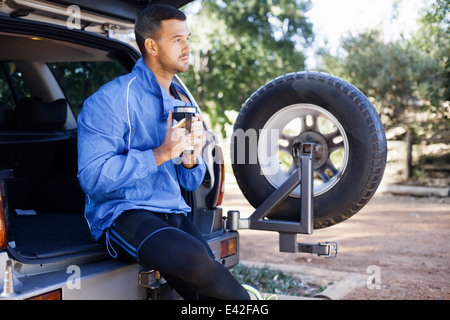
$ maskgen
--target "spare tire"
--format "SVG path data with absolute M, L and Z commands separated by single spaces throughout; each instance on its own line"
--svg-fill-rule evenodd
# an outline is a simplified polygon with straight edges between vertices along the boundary
M 314 167 L 314 228 L 318 229 L 332 226 L 349 218 L 359 211 L 372 198 L 380 183 L 385 169 L 387 152 L 385 132 L 377 112 L 368 99 L 357 89 L 346 81 L 324 73 L 314 72 L 299 72 L 282 76 L 266 84 L 255 92 L 244 104 L 235 123 L 231 147 L 232 167 L 240 189 L 251 205 L 257 208 L 277 189 L 282 185 L 299 166 L 299 161 L 292 149 L 302 143 L 316 143 Z M 266 218 L 270 219 L 292 221 L 300 221 L 300 185 L 274 208 Z

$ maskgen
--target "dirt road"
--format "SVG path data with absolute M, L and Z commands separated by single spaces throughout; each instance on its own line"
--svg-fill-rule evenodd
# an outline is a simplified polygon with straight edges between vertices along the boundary
M 376 194 L 369 204 L 353 217 L 347 221 L 327 229 L 317 230 L 310 236 L 298 236 L 298 242 L 313 243 L 325 241 L 338 241 L 339 251 L 336 259 L 319 258 L 315 255 L 296 253 L 279 253 L 278 248 L 278 233 L 266 232 L 247 230 L 240 230 L 241 260 L 270 263 L 307 266 L 333 271 L 350 272 L 375 277 L 380 285 L 379 289 L 362 286 L 353 290 L 342 298 L 350 300 L 409 299 L 450 300 L 450 198 L 422 198 Z M 232 176 L 227 176 L 226 193 L 223 206 L 224 210 L 238 209 L 245 218 L 254 211 L 241 193 Z M 376 275 L 375 269 L 380 270 Z

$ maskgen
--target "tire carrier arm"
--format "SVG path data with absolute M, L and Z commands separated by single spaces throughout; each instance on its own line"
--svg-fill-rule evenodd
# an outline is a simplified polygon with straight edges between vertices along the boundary
M 322 242 L 315 244 L 297 243 L 297 234 L 304 234 L 311 235 L 313 232 L 313 192 L 314 184 L 313 177 L 314 167 L 313 169 L 315 144 L 311 143 L 299 144 L 293 146 L 294 152 L 294 159 L 300 160 L 300 166 L 286 182 L 272 193 L 254 212 L 248 219 L 240 219 L 239 215 L 239 211 L 228 211 L 226 228 L 231 230 L 246 229 L 255 229 L 273 231 L 279 231 L 279 246 L 280 252 L 298 253 L 298 252 L 315 254 L 326 257 L 336 257 L 337 253 L 337 242 Z M 300 183 L 301 191 L 301 213 L 299 222 L 265 219 L 269 214 L 271 209 L 287 197 Z

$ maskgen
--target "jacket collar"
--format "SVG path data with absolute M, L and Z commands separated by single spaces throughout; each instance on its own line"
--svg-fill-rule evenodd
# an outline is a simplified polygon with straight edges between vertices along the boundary
M 142 57 L 136 62 L 132 72 L 136 76 L 144 90 L 159 98 L 162 98 L 162 94 L 161 89 L 162 89 L 157 81 L 155 76 L 152 71 L 145 63 Z
M 181 101 L 173 98 L 161 87 L 152 71 L 145 63 L 142 56 L 136 63 L 133 69 L 132 73 L 135 74 L 143 88 L 147 92 L 162 100 L 162 107 L 161 120 L 167 120 L 169 113 L 169 111 L 174 109 L 175 106 L 192 106 L 192 104 Z M 175 84 L 176 87 L 187 96 L 187 95 L 182 89 L 182 88 Z

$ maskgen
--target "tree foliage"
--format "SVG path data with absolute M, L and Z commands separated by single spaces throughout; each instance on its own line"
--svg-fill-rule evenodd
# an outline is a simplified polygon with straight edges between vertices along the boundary
M 418 22 L 419 28 L 410 39 L 404 38 L 394 41 L 386 42 L 382 30 L 374 29 L 355 35 L 349 35 L 340 42 L 345 54 L 344 58 L 333 56 L 324 50 L 320 53 L 323 59 L 325 71 L 335 74 L 349 81 L 371 98 L 380 114 L 387 129 L 396 126 L 403 127 L 430 141 L 445 141 L 450 142 L 449 125 L 450 114 L 449 109 L 450 48 L 449 27 L 449 0 L 437 0 L 428 8 L 424 12 Z
M 450 101 L 450 1 L 446 0 L 436 0 L 419 20 L 420 28 L 417 33 L 413 36 L 412 43 L 422 60 L 420 61 L 423 68 L 419 71 L 423 76 L 421 83 L 417 86 L 418 96 L 429 101 L 431 105 L 439 107 L 443 101 Z M 436 82 L 441 82 L 437 86 Z
M 306 19 L 305 14 L 310 5 L 309 1 L 297 0 L 274 0 L 270 1 L 252 0 L 247 1 L 227 0 L 220 1 L 202 0 L 201 8 L 194 16 L 190 26 L 192 33 L 191 43 L 192 53 L 192 65 L 190 71 L 182 76 L 183 80 L 194 94 L 197 101 L 219 127 L 223 130 L 224 123 L 229 122 L 225 110 L 239 110 L 248 97 L 262 85 L 272 79 L 285 73 L 302 70 L 304 66 L 305 56 L 298 50 L 311 44 L 313 40 L 312 24 Z M 186 9 L 193 11 L 194 7 Z

